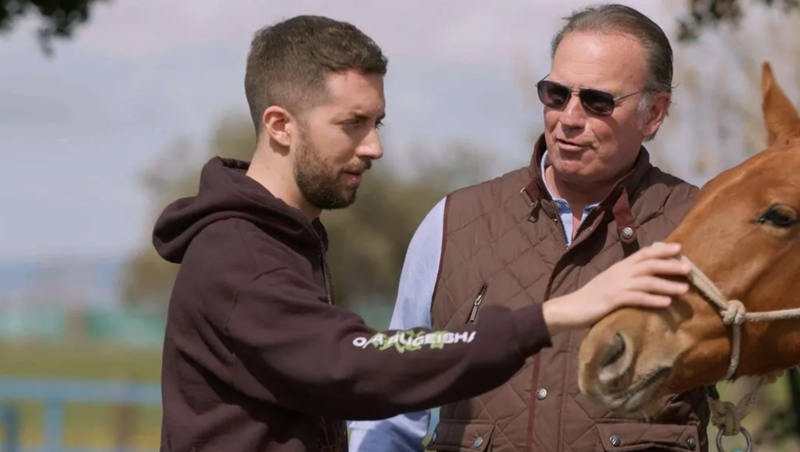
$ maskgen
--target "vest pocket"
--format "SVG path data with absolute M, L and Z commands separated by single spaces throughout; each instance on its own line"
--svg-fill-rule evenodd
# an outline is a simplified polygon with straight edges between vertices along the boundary
M 481 288 L 476 298 L 473 303 L 470 313 L 467 319 L 467 323 L 472 323 L 476 321 L 479 313 L 480 307 L 482 303 L 486 293 L 488 286 L 484 283 Z
M 494 423 L 477 421 L 459 421 L 450 419 L 440 420 L 431 437 L 430 441 L 426 448 L 429 451 L 466 452 L 486 452 L 491 451 L 491 441 L 493 432 L 495 428 Z
M 604 423 L 596 424 L 603 450 L 607 452 L 650 451 L 697 452 L 701 450 L 699 431 L 697 425 L 677 424 L 652 424 L 640 422 L 620 422 L 618 423 Z

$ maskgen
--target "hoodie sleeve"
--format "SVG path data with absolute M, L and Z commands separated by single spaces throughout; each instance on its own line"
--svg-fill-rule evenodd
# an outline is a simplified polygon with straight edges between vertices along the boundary
M 249 396 L 296 411 L 353 420 L 385 418 L 399 413 L 432 408 L 446 403 L 479 395 L 497 387 L 512 377 L 524 364 L 526 358 L 551 344 L 540 303 L 514 311 L 498 306 L 487 306 L 482 310 L 479 322 L 447 331 L 433 331 L 421 328 L 405 331 L 377 331 L 367 326 L 358 314 L 326 303 L 326 294 L 297 271 L 281 268 L 260 275 L 240 290 L 223 329 L 237 359 L 239 370 L 233 373 L 234 384 Z

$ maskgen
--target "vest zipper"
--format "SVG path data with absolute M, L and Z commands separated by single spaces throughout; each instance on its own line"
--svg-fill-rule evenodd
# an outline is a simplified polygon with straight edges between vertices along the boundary
M 531 390 L 528 408 L 528 422 L 526 440 L 526 452 L 534 452 L 533 443 L 534 430 L 536 413 L 536 401 L 535 394 L 537 389 L 539 372 L 540 371 L 541 359 L 540 354 L 537 354 L 534 358 L 531 381 Z
M 567 248 L 570 246 L 570 242 L 569 237 L 567 233 L 566 228 L 561 219 L 559 214 L 556 214 L 556 218 L 553 220 L 559 224 L 563 233 L 565 241 L 565 248 Z
M 590 214 L 585 214 L 587 215 L 582 215 L 582 218 L 577 227 L 575 230 L 575 234 L 573 238 L 573 242 L 577 237 L 580 232 L 581 232 L 581 228 Z
M 533 452 L 534 427 L 536 412 L 537 401 L 535 395 L 538 385 L 541 360 L 541 354 L 536 354 L 533 360 L 533 365 L 529 401 L 527 438 L 526 451 Z M 553 288 L 554 276 L 559 270 L 559 264 L 567 253 L 571 250 L 568 244 L 563 254 L 558 258 L 554 267 L 550 274 L 544 295 L 544 303 L 551 298 Z M 580 223 L 576 231 L 575 238 L 572 245 L 576 245 L 578 237 L 584 224 L 599 207 L 588 214 Z M 565 228 L 560 220 L 560 215 L 556 219 L 562 226 L 566 238 Z M 604 215 L 601 209 L 597 214 L 599 216 Z M 592 221 L 600 221 L 600 217 Z M 573 334 L 569 331 L 568 335 Z
M 575 234 L 571 242 L 568 235 L 564 224 L 561 220 L 560 214 L 556 216 L 555 221 L 559 224 L 564 235 L 565 241 L 565 249 L 569 248 L 574 242 L 578 236 L 581 231 L 581 227 L 583 226 L 587 219 L 589 219 L 592 213 L 591 211 L 589 214 L 583 216 L 576 229 L 575 230 Z
M 479 293 L 473 304 L 473 306 L 468 319 L 468 323 L 472 323 L 476 320 L 479 310 L 487 289 L 487 284 L 484 283 L 481 288 Z

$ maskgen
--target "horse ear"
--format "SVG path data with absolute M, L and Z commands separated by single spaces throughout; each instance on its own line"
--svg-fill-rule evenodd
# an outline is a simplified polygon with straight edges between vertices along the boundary
M 762 66 L 762 110 L 767 129 L 769 146 L 785 144 L 795 139 L 800 139 L 800 118 L 797 111 L 775 79 L 769 62 L 764 62 Z

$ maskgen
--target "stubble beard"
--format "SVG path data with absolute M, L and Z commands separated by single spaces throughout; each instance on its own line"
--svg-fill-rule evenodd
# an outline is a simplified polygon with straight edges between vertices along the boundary
M 356 188 L 345 187 L 341 179 L 342 171 L 337 171 L 329 167 L 321 157 L 319 151 L 306 138 L 305 133 L 298 145 L 294 171 L 295 180 L 301 193 L 310 204 L 321 210 L 333 210 L 347 208 L 356 201 Z

